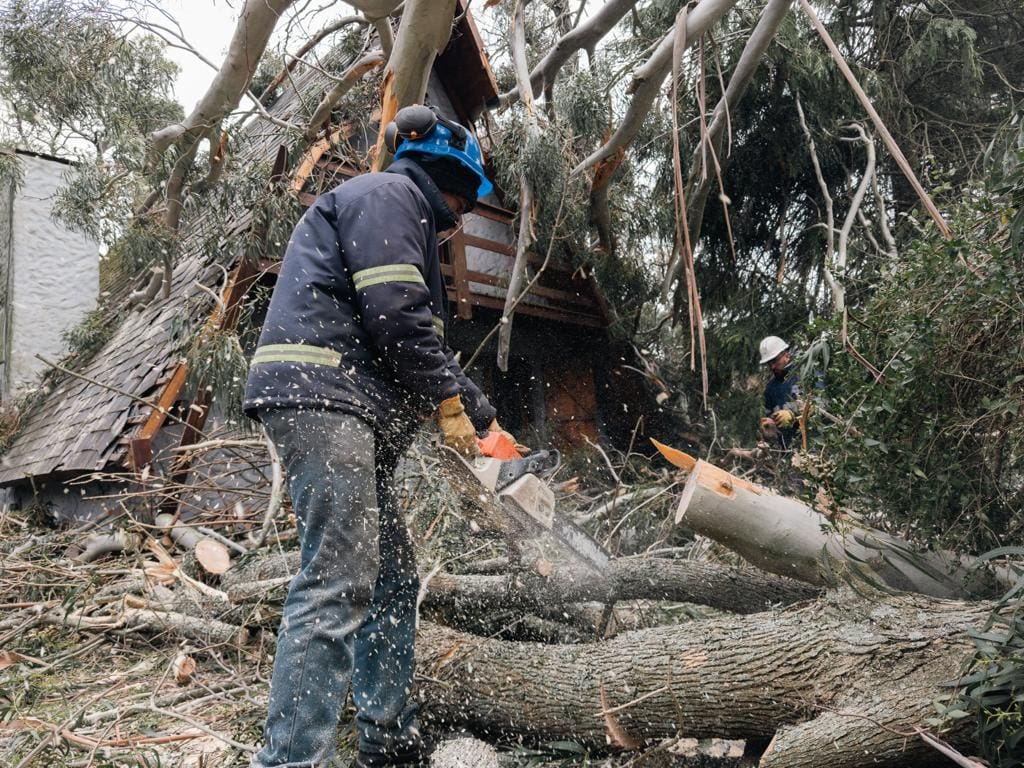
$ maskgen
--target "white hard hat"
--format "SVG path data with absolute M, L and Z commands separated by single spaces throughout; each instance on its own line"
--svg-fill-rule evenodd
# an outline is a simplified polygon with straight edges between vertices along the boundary
M 784 352 L 789 348 L 789 344 L 779 337 L 775 336 L 766 336 L 760 343 L 759 349 L 760 355 L 760 364 L 767 364 Z

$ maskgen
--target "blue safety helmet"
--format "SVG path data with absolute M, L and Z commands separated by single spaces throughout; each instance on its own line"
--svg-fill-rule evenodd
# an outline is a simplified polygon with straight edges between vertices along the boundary
M 493 186 L 484 173 L 482 154 L 478 139 L 464 127 L 439 115 L 433 108 L 420 105 L 412 105 L 399 110 L 394 119 L 385 129 L 386 144 L 396 160 L 406 155 L 416 154 L 452 160 L 471 172 L 479 181 L 477 197 L 482 197 L 493 191 Z

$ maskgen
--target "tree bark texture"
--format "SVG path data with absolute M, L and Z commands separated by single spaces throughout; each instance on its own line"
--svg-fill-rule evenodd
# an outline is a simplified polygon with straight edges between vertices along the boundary
M 487 610 L 496 608 L 543 609 L 590 601 L 611 602 L 623 600 L 663 600 L 692 603 L 741 614 L 752 613 L 817 597 L 821 591 L 815 586 L 751 569 L 700 562 L 651 557 L 613 558 L 605 578 L 596 578 L 592 572 L 556 564 L 548 577 L 531 572 L 487 575 L 437 573 L 429 582 L 424 604 L 431 606 Z M 288 578 L 297 571 L 299 560 L 298 551 L 251 558 L 234 567 L 221 577 L 220 587 L 228 593 L 232 603 L 245 603 L 265 599 L 274 589 L 285 590 Z
M 382 93 L 380 128 L 375 150 L 374 171 L 382 168 L 387 155 L 383 140 L 385 127 L 402 107 L 423 102 L 431 68 L 436 57 L 446 46 L 450 37 L 455 8 L 455 0 L 406 0 L 398 31 L 385 72 Z
M 482 733 L 520 735 L 538 739 L 571 739 L 593 747 L 636 746 L 646 740 L 677 736 L 773 740 L 760 768 L 858 768 L 866 764 L 896 768 L 935 765 L 935 752 L 916 737 L 914 729 L 933 713 L 932 701 L 941 694 L 938 684 L 956 677 L 959 663 L 969 649 L 967 630 L 982 623 L 992 606 L 905 595 L 865 601 L 847 591 L 783 612 L 701 621 L 628 633 L 608 641 L 567 646 L 494 641 L 427 624 L 421 626 L 418 649 L 421 692 L 432 719 L 469 727 Z
M 470 612 L 514 608 L 522 610 L 548 609 L 586 601 L 613 602 L 623 600 L 662 600 L 700 604 L 735 613 L 747 614 L 818 597 L 819 590 L 807 584 L 757 571 L 708 563 L 648 557 L 614 558 L 602 579 L 592 573 L 556 566 L 548 577 L 532 573 L 498 575 L 462 575 L 438 574 L 430 580 L 426 604 Z
M 984 584 L 979 575 L 964 568 L 951 556 L 935 552 L 915 552 L 909 543 L 861 525 L 855 520 L 835 522 L 795 499 L 779 496 L 767 489 L 744 480 L 706 462 L 698 460 L 680 497 L 676 522 L 723 544 L 763 570 L 820 585 L 831 582 L 844 571 L 856 571 L 863 576 L 897 590 L 918 592 L 937 597 L 962 597 L 978 591 Z

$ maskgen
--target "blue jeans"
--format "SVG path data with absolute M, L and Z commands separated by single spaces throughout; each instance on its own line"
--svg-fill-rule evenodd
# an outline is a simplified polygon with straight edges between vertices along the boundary
M 399 433 L 392 440 L 377 433 L 361 418 L 333 411 L 274 409 L 260 416 L 288 474 L 291 500 L 297 518 L 301 550 L 301 568 L 291 582 L 278 633 L 263 748 L 253 760 L 252 768 L 328 766 L 334 754 L 337 724 L 351 684 L 356 709 L 360 751 L 368 755 L 399 755 L 417 746 L 416 707 L 408 702 L 413 673 L 418 581 L 412 543 L 394 499 L 392 487 L 394 468 L 410 437 Z

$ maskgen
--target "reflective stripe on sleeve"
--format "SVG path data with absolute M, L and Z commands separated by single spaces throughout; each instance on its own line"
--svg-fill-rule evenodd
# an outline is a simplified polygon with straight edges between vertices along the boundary
M 252 364 L 288 362 L 309 363 L 336 367 L 340 365 L 341 359 L 341 353 L 327 348 L 303 344 L 271 344 L 259 347 L 253 356 Z
M 369 268 L 355 272 L 352 277 L 354 285 L 356 291 L 361 291 L 374 285 L 389 282 L 402 282 L 417 283 L 421 285 L 426 285 L 423 277 L 418 268 L 411 264 L 394 264 Z
M 433 325 L 439 336 L 444 337 L 444 321 L 439 317 L 433 315 L 432 321 Z

